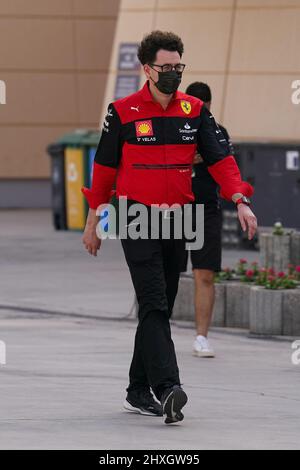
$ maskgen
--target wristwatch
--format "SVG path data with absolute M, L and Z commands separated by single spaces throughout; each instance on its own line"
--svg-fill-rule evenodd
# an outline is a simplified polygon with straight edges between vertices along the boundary
M 251 202 L 249 198 L 245 196 L 243 196 L 241 197 L 235 201 L 236 206 L 237 206 L 242 203 L 247 205 L 250 206 L 251 204 Z

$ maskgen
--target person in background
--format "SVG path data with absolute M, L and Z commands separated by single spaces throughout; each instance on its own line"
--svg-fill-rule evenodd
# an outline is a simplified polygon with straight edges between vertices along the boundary
M 191 260 L 194 278 L 195 288 L 195 295 L 194 299 L 195 305 L 196 338 L 193 347 L 193 354 L 199 357 L 214 357 L 215 353 L 208 340 L 208 331 L 211 323 L 215 299 L 214 278 L 215 273 L 221 271 L 221 254 L 222 212 L 219 193 L 219 187 L 208 171 L 206 162 L 203 159 L 200 154 L 196 154 L 194 158 L 192 185 L 192 189 L 195 196 L 195 200 L 193 206 L 198 203 L 204 204 L 204 244 L 201 250 L 191 250 Z M 206 108 L 210 111 L 212 99 L 211 89 L 206 83 L 200 82 L 194 82 L 189 85 L 186 90 L 186 94 L 196 97 L 203 101 Z M 218 135 L 222 133 L 228 144 L 230 150 L 230 154 L 234 155 L 234 149 L 227 130 L 219 124 L 215 131 Z M 186 271 L 188 256 L 188 252 L 186 249 L 184 265 L 181 271 Z

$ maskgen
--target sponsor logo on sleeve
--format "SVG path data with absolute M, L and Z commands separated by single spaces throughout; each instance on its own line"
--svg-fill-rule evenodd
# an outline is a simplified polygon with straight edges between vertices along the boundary
M 112 110 L 110 107 L 104 119 L 103 124 L 102 130 L 105 132 L 109 132 L 109 126 L 110 122 L 109 121 L 112 116 L 113 116 Z

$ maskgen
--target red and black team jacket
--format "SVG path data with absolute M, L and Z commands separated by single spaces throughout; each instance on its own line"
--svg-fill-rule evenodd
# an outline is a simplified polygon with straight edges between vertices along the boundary
M 101 204 L 109 202 L 113 185 L 116 178 L 116 197 L 123 196 L 147 205 L 156 204 L 185 204 L 194 200 L 192 189 L 192 162 L 196 152 L 200 153 L 207 165 L 209 172 L 220 187 L 220 195 L 229 201 L 235 192 L 251 197 L 253 189 L 250 184 L 242 181 L 238 166 L 229 149 L 228 144 L 216 122 L 201 100 L 178 91 L 173 96 L 165 111 L 159 103 L 155 102 L 150 92 L 147 81 L 141 90 L 127 97 L 120 99 L 109 105 L 101 136 L 94 159 L 92 184 L 90 189 L 84 187 L 81 189 L 87 200 L 90 208 L 95 209 Z

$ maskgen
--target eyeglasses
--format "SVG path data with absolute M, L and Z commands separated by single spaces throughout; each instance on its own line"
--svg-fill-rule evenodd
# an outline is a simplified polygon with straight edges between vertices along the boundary
M 184 71 L 185 65 L 180 63 L 174 65 L 172 64 L 168 64 L 160 65 L 152 63 L 151 63 L 149 64 L 148 64 L 151 68 L 156 67 L 160 67 L 161 71 L 164 72 L 169 72 L 173 70 L 173 69 L 177 72 L 183 73 L 182 72 Z

